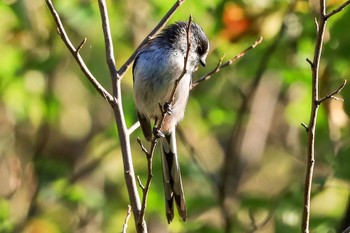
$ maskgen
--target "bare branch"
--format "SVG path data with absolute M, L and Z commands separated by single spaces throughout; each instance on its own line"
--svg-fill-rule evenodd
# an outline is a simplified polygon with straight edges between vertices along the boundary
M 339 94 L 342 91 L 345 86 L 347 82 L 347 80 L 343 80 L 345 81 L 335 90 L 331 93 L 323 97 L 317 101 L 319 105 L 320 104 L 324 101 L 328 99 L 332 98 L 336 100 L 344 101 L 344 100 L 333 95 Z
M 122 78 L 130 67 L 134 60 L 140 49 L 159 32 L 166 24 L 171 17 L 176 11 L 185 1 L 186 0 L 177 0 L 175 4 L 171 7 L 167 13 L 161 20 L 158 24 L 146 37 L 137 48 L 134 52 L 119 70 L 119 74 L 120 78 Z
M 149 153 L 145 147 L 144 146 L 140 138 L 137 138 L 137 142 L 138 142 L 140 146 L 142 151 L 144 152 L 148 159 L 149 156 Z
M 113 95 L 114 101 L 111 105 L 114 115 L 118 131 L 119 139 L 121 147 L 122 156 L 125 182 L 128 192 L 130 203 L 133 213 L 136 226 L 136 232 L 141 233 L 147 232 L 147 226 L 145 220 L 139 221 L 140 217 L 141 204 L 136 181 L 131 151 L 129 134 L 128 130 L 126 126 L 125 118 L 122 105 L 121 84 L 121 79 L 115 65 L 114 52 L 112 39 L 110 29 L 107 7 L 105 0 L 98 0 L 98 4 L 99 6 L 102 23 L 102 27 L 104 35 L 106 58 L 109 70 L 112 83 Z
M 85 43 L 86 43 L 87 39 L 88 38 L 84 38 L 84 39 L 78 47 L 77 47 L 76 51 L 78 54 Z
M 219 72 L 222 67 L 222 63 L 224 58 L 225 58 L 225 55 L 222 55 L 218 63 L 218 64 L 215 69 L 210 72 L 202 77 L 198 79 L 194 82 L 192 83 L 191 88 L 192 89 L 202 82 L 207 80 L 211 78 L 212 74 Z
M 314 18 L 314 20 L 316 28 L 316 32 L 320 31 L 319 30 L 319 25 L 317 19 L 318 18 Z
M 314 52 L 314 56 L 313 61 L 307 60 L 311 67 L 312 75 L 312 103 L 309 123 L 307 129 L 308 137 L 307 160 L 307 164 L 304 185 L 304 200 L 302 215 L 301 229 L 302 233 L 309 233 L 310 216 L 311 202 L 310 204 L 312 182 L 315 160 L 315 141 L 316 123 L 319 104 L 317 103 L 318 95 L 319 69 L 322 50 L 324 36 L 324 32 L 326 27 L 326 22 L 324 17 L 325 7 L 325 0 L 320 0 L 319 23 L 315 19 L 317 32 Z
M 82 47 L 86 40 L 85 38 L 82 43 L 79 45 L 77 49 L 75 49 L 66 32 L 62 23 L 59 15 L 53 5 L 51 1 L 52 0 L 45 0 L 47 5 L 56 24 L 58 34 L 75 59 L 79 66 L 82 71 L 95 88 L 102 96 L 105 99 L 111 104 L 114 100 L 112 95 L 100 84 L 90 71 L 82 58 L 79 53 L 79 51 Z
M 119 78 L 115 63 L 114 52 L 113 44 L 112 39 L 110 28 L 110 25 L 108 17 L 108 13 L 106 4 L 105 0 L 98 0 L 98 4 L 99 6 L 102 24 L 102 26 L 104 37 L 106 56 L 106 60 L 112 80 L 113 95 L 115 98 L 117 97 L 116 92 L 116 79 Z
M 302 122 L 301 125 L 306 131 L 307 132 L 308 132 L 309 128 L 306 124 Z
M 141 180 L 139 176 L 137 176 L 137 180 L 140 188 L 144 191 L 145 189 L 144 185 L 143 185 Z
M 126 233 L 127 228 L 129 219 L 130 219 L 131 213 L 131 207 L 129 204 L 128 207 L 127 213 L 123 226 L 122 233 Z
M 140 122 L 138 121 L 136 121 L 128 130 L 128 134 L 130 135 L 140 126 Z
M 190 30 L 193 19 L 191 14 L 189 18 L 186 34 L 187 34 L 187 47 L 186 54 L 184 60 L 184 67 L 182 72 L 180 76 L 176 81 L 175 79 L 175 84 L 172 92 L 171 97 L 168 102 L 171 103 L 174 101 L 175 96 L 177 88 L 178 85 L 181 80 L 187 72 L 187 64 L 189 53 L 191 48 L 190 39 Z
M 312 62 L 307 59 L 307 62 L 311 65 L 312 77 L 312 103 L 309 123 L 307 128 L 304 126 L 307 130 L 308 136 L 307 163 L 305 178 L 304 189 L 304 200 L 302 216 L 301 227 L 302 233 L 309 233 L 310 218 L 311 200 L 311 191 L 315 161 L 315 138 L 317 118 L 318 110 L 321 103 L 327 99 L 332 98 L 338 98 L 333 95 L 337 94 L 342 90 L 346 84 L 346 79 L 340 87 L 328 95 L 320 99 L 319 99 L 318 95 L 319 89 L 319 70 L 322 51 L 324 35 L 328 18 L 339 12 L 347 6 L 350 2 L 349 0 L 336 9 L 330 13 L 326 15 L 326 0 L 320 0 L 319 21 L 315 20 L 316 24 L 317 32 L 315 45 L 314 52 L 314 57 Z
M 306 60 L 309 64 L 312 69 L 314 66 L 313 62 L 308 58 L 306 58 Z
M 346 7 L 350 4 L 350 0 L 348 0 L 345 2 L 337 8 L 333 10 L 329 13 L 325 15 L 326 19 L 327 19 L 340 12 Z
M 144 148 L 140 140 L 138 140 L 141 146 L 142 150 L 145 154 L 147 158 L 147 164 L 148 174 L 146 184 L 147 185 L 143 186 L 139 177 L 138 176 L 138 181 L 141 188 L 142 188 L 143 194 L 141 208 L 138 223 L 139 224 L 145 221 L 145 213 L 147 205 L 148 194 L 150 189 L 151 183 L 153 176 L 153 159 L 154 153 L 158 140 L 159 139 L 154 137 L 154 138 L 151 142 L 151 148 L 149 152 Z
M 186 54 L 184 58 L 184 65 L 183 70 L 178 79 L 175 80 L 172 92 L 169 99 L 166 104 L 171 106 L 175 98 L 176 91 L 179 83 L 184 76 L 187 72 L 187 64 L 190 48 L 191 44 L 190 43 L 190 30 L 191 24 L 193 20 L 192 15 L 190 15 L 188 23 L 187 32 L 186 30 L 187 36 L 187 47 Z M 168 113 L 168 111 L 164 111 L 165 107 L 160 105 L 161 113 L 162 113 L 162 117 L 158 123 L 159 124 L 155 127 L 159 131 L 161 128 L 164 121 L 164 119 Z
M 220 71 L 221 69 L 231 65 L 234 62 L 245 55 L 249 50 L 253 49 L 257 46 L 263 41 L 263 37 L 259 37 L 253 44 L 231 59 L 223 64 L 221 64 L 223 59 L 223 56 L 219 61 L 218 66 L 210 72 L 193 82 L 191 88 L 192 89 L 198 85 L 199 83 L 207 80 L 211 78 L 213 74 L 214 74 Z
M 249 218 L 251 222 L 252 228 L 253 229 L 249 231 L 249 233 L 253 233 L 258 231 L 260 229 L 264 227 L 270 221 L 274 214 L 274 210 L 270 210 L 268 214 L 264 220 L 259 224 L 257 223 L 254 215 L 252 211 L 249 211 Z

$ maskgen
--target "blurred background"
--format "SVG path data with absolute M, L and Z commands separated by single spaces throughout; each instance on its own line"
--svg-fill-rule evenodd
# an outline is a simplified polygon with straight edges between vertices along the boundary
M 215 68 L 222 54 L 228 60 L 253 43 L 260 36 L 264 36 L 264 42 L 235 63 L 192 90 L 184 121 L 179 125 L 178 145 L 189 215 L 188 223 L 182 223 L 176 215 L 174 222 L 168 225 L 165 216 L 159 150 L 154 159 L 154 176 L 149 196 L 146 217 L 151 232 L 209 232 L 231 232 L 292 233 L 300 231 L 307 142 L 307 134 L 301 124 L 309 121 L 311 97 L 311 70 L 305 58 L 312 59 L 316 33 L 314 19 L 318 1 L 246 0 L 235 1 L 217 0 L 187 0 L 170 21 L 187 20 L 190 14 L 209 36 L 211 47 L 206 68 L 200 68 L 194 78 L 198 78 Z M 94 89 L 84 76 L 58 35 L 51 15 L 43 0 L 2 0 L 0 7 L 0 232 L 49 233 L 105 233 L 121 232 L 129 202 L 124 180 L 119 141 L 112 112 L 108 104 Z M 321 106 L 317 122 L 316 147 L 316 164 L 312 195 L 311 228 L 313 233 L 340 232 L 350 224 L 350 168 L 350 137 L 349 133 L 350 89 L 348 84 L 339 96 L 346 101 L 326 101 Z M 159 0 L 109 0 L 108 4 L 117 65 L 121 66 L 148 33 L 175 2 Z M 108 70 L 106 65 L 101 23 L 97 2 L 86 0 L 56 0 L 54 4 L 73 43 L 77 46 L 86 37 L 87 41 L 81 53 L 92 72 L 106 89 L 111 90 Z M 350 36 L 349 32 L 350 8 L 328 20 L 320 73 L 320 96 L 325 95 L 338 87 L 350 75 Z M 123 80 L 123 96 L 125 116 L 129 127 L 137 121 L 132 96 L 132 79 L 130 70 Z M 136 141 L 142 134 L 139 128 L 131 137 L 135 171 L 145 183 L 147 162 Z M 343 0 L 328 0 L 328 10 L 340 6 Z M 132 216 L 128 225 L 128 232 L 135 232 Z

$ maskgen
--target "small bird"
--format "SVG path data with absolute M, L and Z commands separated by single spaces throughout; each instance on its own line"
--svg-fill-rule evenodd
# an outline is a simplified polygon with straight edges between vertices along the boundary
M 168 113 L 165 117 L 158 133 L 163 136 L 160 140 L 165 199 L 166 215 L 169 224 L 174 218 L 174 200 L 177 207 L 178 213 L 184 222 L 187 220 L 187 212 L 176 146 L 176 139 L 175 130 L 176 126 L 183 118 L 189 95 L 192 78 L 194 72 L 199 64 L 205 66 L 209 48 L 209 41 L 203 30 L 199 26 L 193 22 L 190 25 L 189 36 L 190 40 L 190 48 L 187 60 L 187 71 L 178 84 L 172 104 L 168 102 L 171 97 L 175 82 L 181 75 L 184 69 L 184 63 L 187 51 L 187 34 L 188 22 L 179 21 L 162 30 L 158 35 L 142 47 L 136 57 L 133 66 L 133 81 L 134 79 L 133 94 L 138 118 L 145 138 L 150 142 L 153 132 L 150 121 L 154 120 L 154 126 L 161 120 L 163 114 L 158 104 L 165 106 Z

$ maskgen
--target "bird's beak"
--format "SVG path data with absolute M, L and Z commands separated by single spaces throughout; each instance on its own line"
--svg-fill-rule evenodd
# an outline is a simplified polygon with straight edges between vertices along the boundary
M 199 61 L 200 59 L 200 63 L 204 68 L 206 65 L 206 63 L 205 58 L 200 58 Z

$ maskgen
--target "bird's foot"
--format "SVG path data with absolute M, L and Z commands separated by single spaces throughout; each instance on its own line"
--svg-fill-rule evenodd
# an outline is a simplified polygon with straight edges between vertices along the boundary
M 172 107 L 171 103 L 167 102 L 165 102 L 163 108 L 164 108 L 164 112 L 170 115 L 172 114 Z
M 163 138 L 166 136 L 156 127 L 153 128 L 153 133 L 156 138 Z

